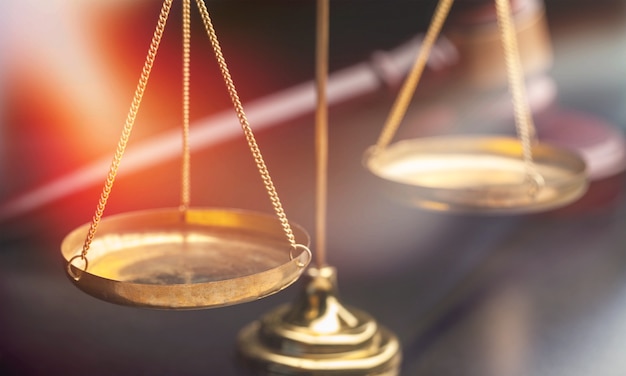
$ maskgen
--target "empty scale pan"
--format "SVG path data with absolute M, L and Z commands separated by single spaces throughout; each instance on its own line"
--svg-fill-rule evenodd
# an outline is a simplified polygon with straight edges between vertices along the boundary
M 540 143 L 532 145 L 532 173 L 522 155 L 522 144 L 518 138 L 478 136 L 440 136 L 399 141 L 376 153 L 368 153 L 365 162 L 366 166 L 378 179 L 386 192 L 396 199 L 424 209 L 445 211 L 499 213 L 519 213 L 545 211 L 563 206 L 576 200 L 586 191 L 587 184 L 585 163 L 580 156 L 568 150 Z
M 67 235 L 61 245 L 62 253 L 68 263 L 67 274 L 78 288 L 95 297 L 112 303 L 150 308 L 171 309 L 197 309 L 232 305 L 261 298 L 282 290 L 297 280 L 312 257 L 306 246 L 298 244 L 295 249 L 285 240 L 280 221 L 271 216 L 249 211 L 225 209 L 190 209 L 184 212 L 175 208 L 132 212 L 107 217 L 101 221 L 99 229 L 90 246 L 88 264 L 80 256 L 89 225 L 81 226 Z M 308 246 L 309 237 L 301 227 L 292 225 L 294 236 Z

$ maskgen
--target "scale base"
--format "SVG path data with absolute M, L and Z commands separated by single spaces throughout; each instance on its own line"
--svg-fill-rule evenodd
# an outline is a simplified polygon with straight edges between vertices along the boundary
M 338 299 L 336 277 L 336 271 L 333 267 L 308 268 L 303 277 L 304 287 L 300 296 L 293 304 L 281 306 L 254 322 L 243 328 L 238 337 L 239 354 L 246 364 L 258 375 L 295 375 L 299 376 L 330 375 L 389 376 L 400 374 L 401 348 L 397 337 L 385 328 L 379 326 L 371 316 L 364 312 L 343 306 Z

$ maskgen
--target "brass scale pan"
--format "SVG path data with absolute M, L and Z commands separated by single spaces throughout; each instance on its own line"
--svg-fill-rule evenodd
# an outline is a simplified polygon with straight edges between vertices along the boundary
M 127 119 L 92 223 L 81 226 L 66 236 L 61 245 L 62 254 L 67 262 L 66 272 L 76 286 L 90 295 L 112 303 L 150 308 L 179 309 L 209 308 L 236 304 L 260 298 L 282 290 L 297 280 L 310 261 L 309 238 L 305 231 L 287 220 L 245 115 L 231 78 L 206 6 L 203 0 L 196 1 L 234 107 L 268 194 L 274 206 L 276 217 L 238 209 L 196 208 L 189 207 L 189 144 L 188 140 L 189 108 L 189 68 L 191 0 L 183 0 L 183 85 L 184 89 L 183 104 L 183 194 L 179 208 L 138 211 L 102 218 L 102 214 L 145 90 L 173 0 L 164 0 L 158 22 Z
M 299 244 L 294 251 L 285 240 L 280 222 L 272 216 L 249 211 L 213 208 L 188 209 L 184 214 L 176 208 L 130 212 L 111 216 L 102 220 L 89 252 L 89 266 L 85 272 L 79 261 L 69 262 L 80 255 L 89 224 L 81 226 L 67 235 L 61 245 L 62 254 L 68 263 L 68 277 L 78 288 L 99 299 L 123 305 L 162 309 L 196 309 L 232 305 L 261 298 L 284 289 L 298 279 L 311 258 L 310 252 Z M 309 238 L 304 229 L 292 224 L 293 236 L 308 246 Z
M 442 211 L 501 214 L 528 213 L 554 209 L 574 201 L 584 194 L 587 187 L 586 164 L 575 152 L 543 143 L 534 144 L 532 150 L 535 170 L 542 178 L 542 183 L 534 187 L 534 182 L 529 181 L 526 166 L 521 158 L 522 150 L 519 139 L 495 136 L 440 136 L 405 140 L 394 143 L 381 152 L 366 159 L 365 164 L 385 192 L 395 200 L 424 209 Z

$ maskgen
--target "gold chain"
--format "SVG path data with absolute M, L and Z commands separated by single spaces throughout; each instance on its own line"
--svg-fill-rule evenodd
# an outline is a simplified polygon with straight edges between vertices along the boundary
M 117 173 L 119 166 L 127 144 L 143 97 L 154 62 L 173 0 L 165 0 L 162 6 L 157 24 L 141 74 L 125 124 L 112 162 L 94 215 L 79 257 L 85 262 L 85 271 L 87 268 L 87 254 L 96 232 L 101 219 Z
M 522 145 L 522 157 L 525 164 L 527 176 L 531 185 L 531 194 L 536 193 L 537 189 L 543 185 L 543 178 L 536 170 L 533 160 L 532 151 L 532 144 L 536 136 L 535 129 L 532 119 L 531 112 L 527 100 L 524 83 L 524 76 L 518 49 L 516 31 L 513 24 L 509 0 L 495 0 L 496 6 L 497 18 L 504 52 L 509 88 L 512 98 L 516 130 Z
M 438 4 L 413 66 L 399 93 L 394 103 L 377 142 L 373 150 L 373 154 L 380 152 L 390 143 L 406 113 L 407 109 L 416 89 L 424 69 L 433 46 L 447 17 L 452 4 L 454 0 L 439 0 Z
M 294 235 L 285 214 L 273 183 L 251 129 L 245 114 L 227 66 L 207 9 L 203 0 L 196 0 L 205 27 L 207 32 L 217 60 L 218 65 L 224 80 L 231 100 L 258 170 L 261 176 L 264 185 L 276 214 L 283 228 L 283 230 L 293 250 L 297 247 Z
M 190 116 L 190 57 L 191 35 L 191 0 L 183 0 L 183 134 L 182 141 L 183 145 L 182 164 L 182 174 L 181 199 L 180 210 L 184 213 L 189 209 L 190 203 L 190 153 L 189 138 Z

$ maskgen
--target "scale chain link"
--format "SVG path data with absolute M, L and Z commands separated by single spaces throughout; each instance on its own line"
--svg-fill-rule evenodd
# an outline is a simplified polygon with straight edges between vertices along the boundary
M 243 107 L 239 98 L 216 35 L 209 13 L 203 0 L 196 0 L 205 27 L 215 54 L 218 65 L 226 86 L 232 103 L 242 128 L 249 147 L 258 170 L 275 212 L 280 222 L 284 232 L 290 244 L 294 250 L 297 246 L 293 232 L 286 216 L 271 178 L 250 126 L 244 112 Z
M 97 207 L 83 245 L 82 251 L 79 257 L 85 261 L 85 271 L 87 268 L 87 255 L 108 201 L 117 172 L 127 144 L 145 91 L 163 33 L 171 7 L 173 0 L 165 0 L 161 9 L 156 29 L 153 35 L 147 56 L 144 64 L 139 82 L 137 86 L 130 109 L 107 176 Z M 70 266 L 72 259 L 67 266 Z
M 190 59 L 191 37 L 191 0 L 183 0 L 183 112 L 183 121 L 182 144 L 183 144 L 181 182 L 181 201 L 180 208 L 183 213 L 189 209 L 190 205 L 190 152 L 189 139 L 190 117 Z
M 511 93 L 516 130 L 522 146 L 522 157 L 525 165 L 527 182 L 530 186 L 529 194 L 535 195 L 544 183 L 543 177 L 537 171 L 533 160 L 532 151 L 532 144 L 535 140 L 536 134 L 525 90 L 523 69 L 518 49 L 516 31 L 513 20 L 509 0 L 495 0 L 497 18 L 500 31 L 510 92 Z

